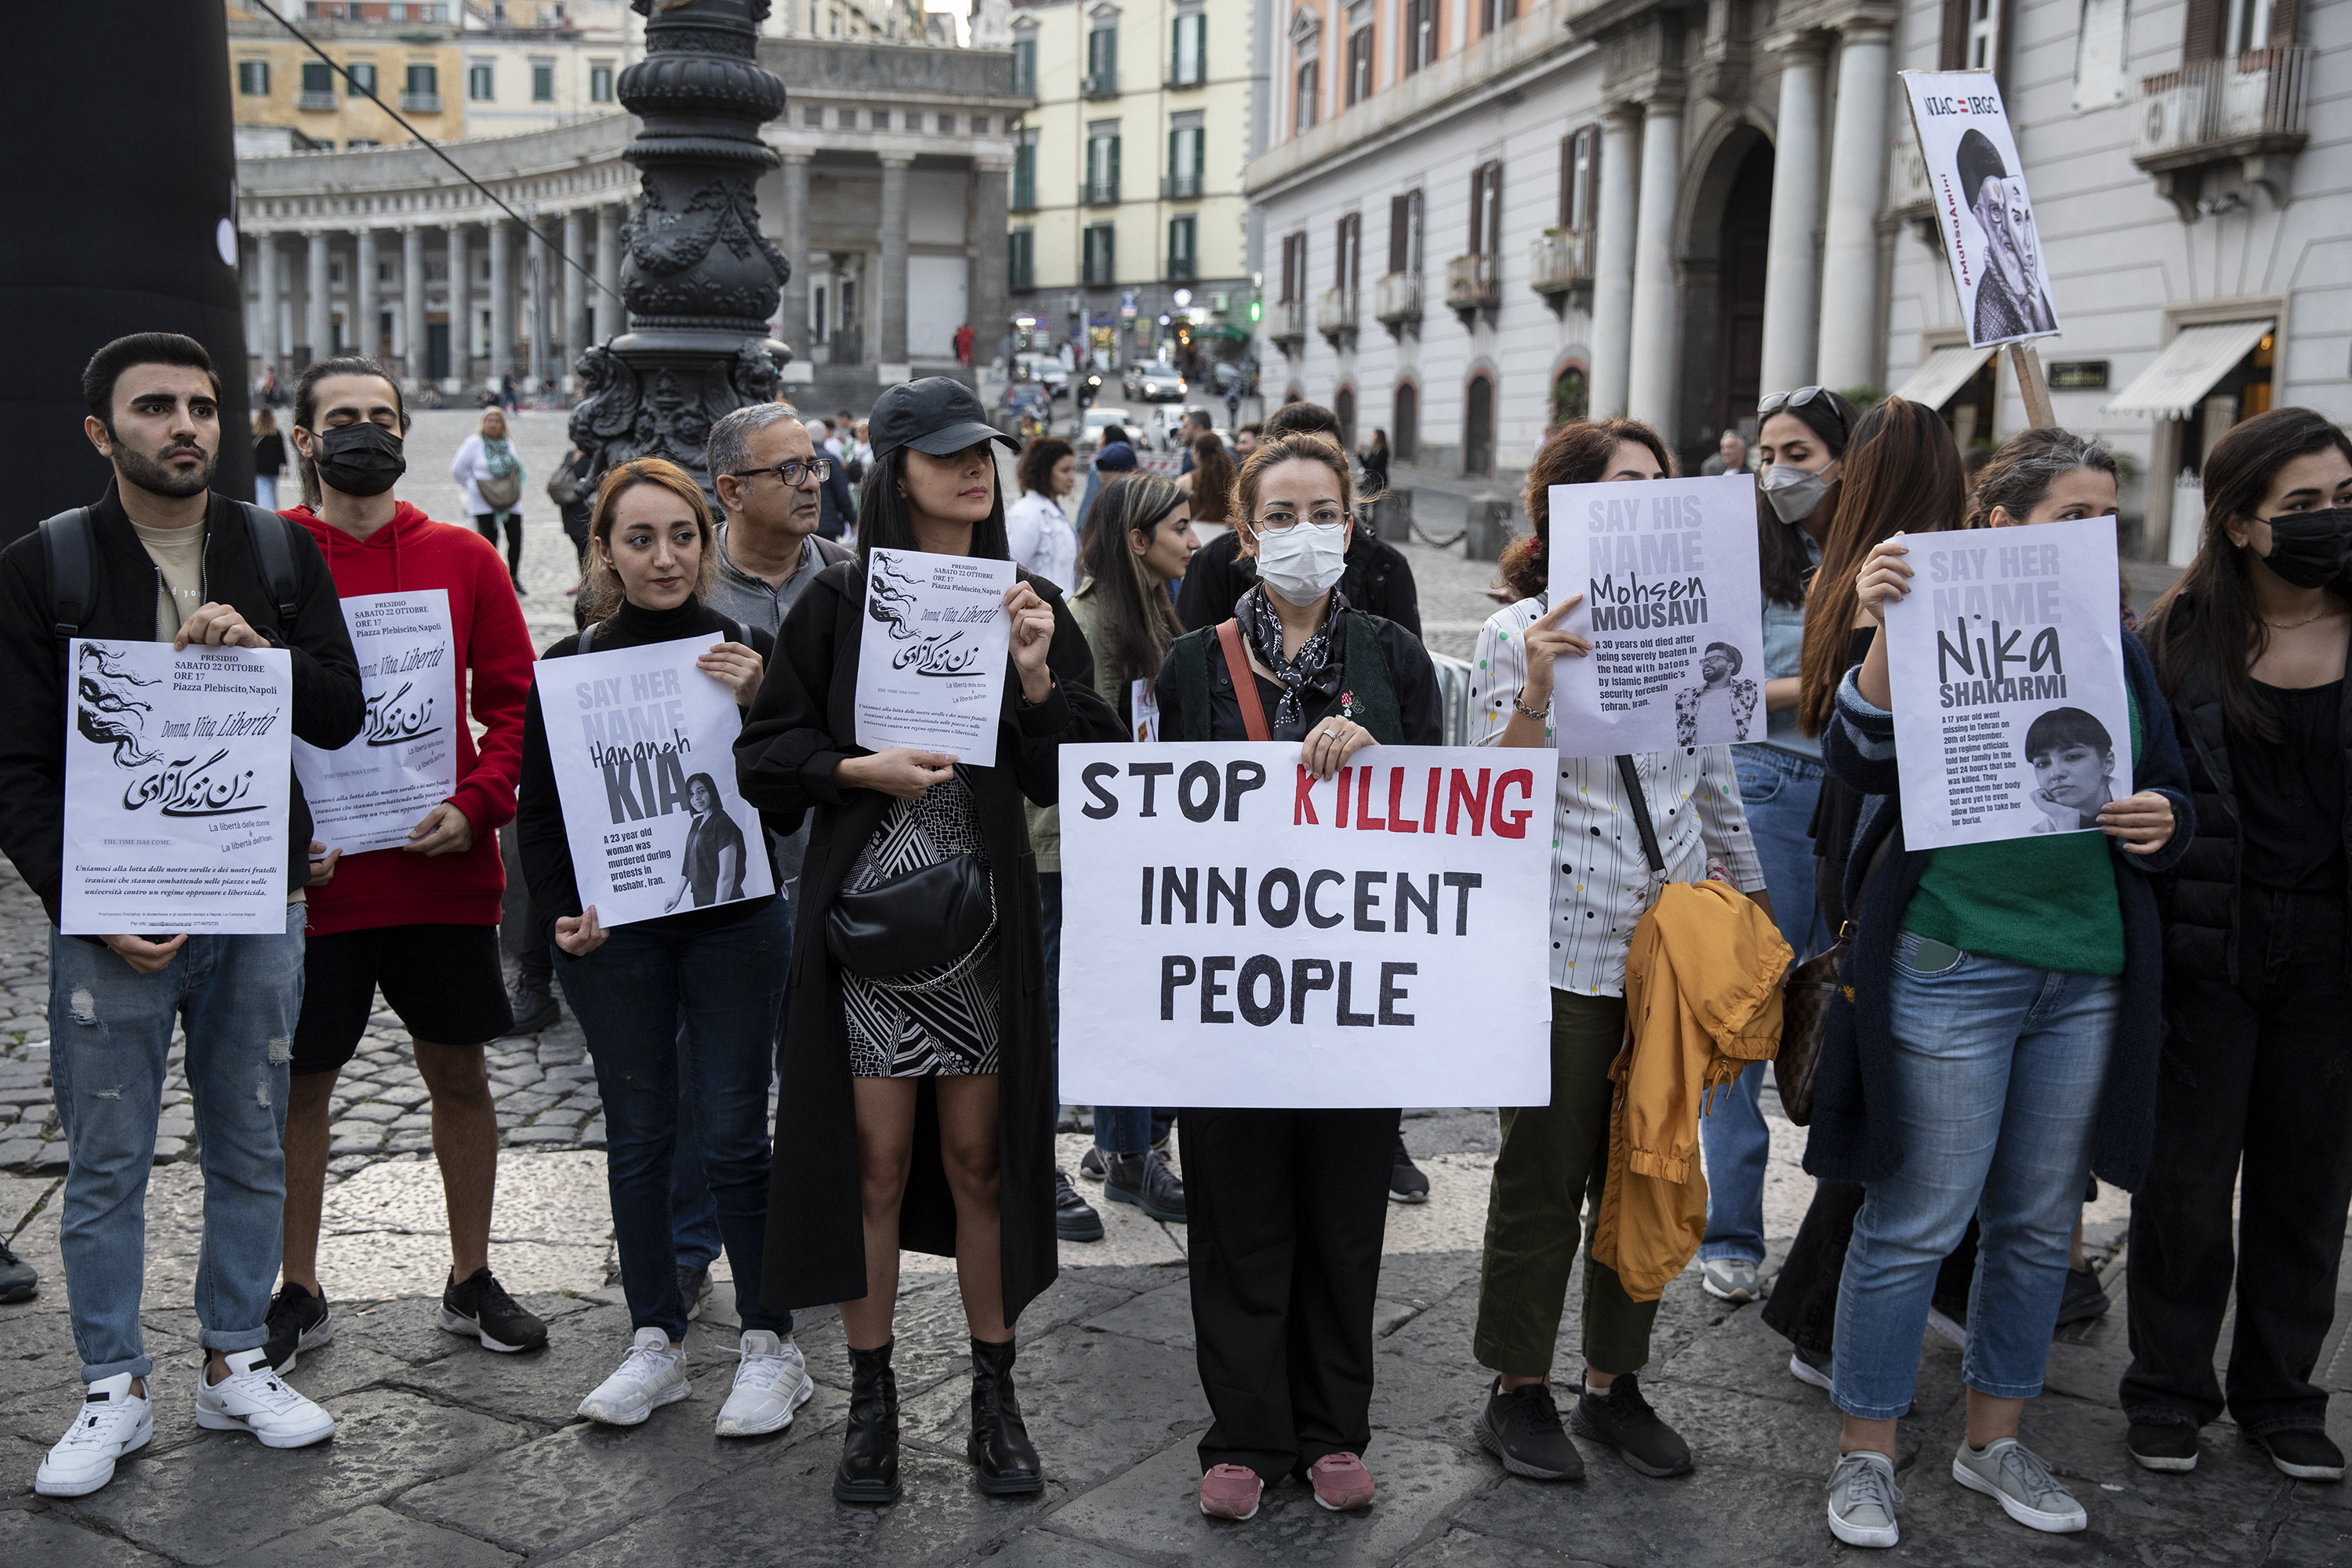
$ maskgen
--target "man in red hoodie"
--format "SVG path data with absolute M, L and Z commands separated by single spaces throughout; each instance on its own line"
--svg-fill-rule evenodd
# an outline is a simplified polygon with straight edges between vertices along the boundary
M 430 1095 L 434 1150 L 442 1177 L 455 1263 L 442 1299 L 441 1326 L 500 1352 L 543 1347 L 547 1330 L 496 1281 L 487 1259 L 499 1139 L 484 1047 L 512 1026 L 496 941 L 505 877 L 496 831 L 515 815 L 526 692 L 534 663 L 527 628 L 498 552 L 469 529 L 436 521 L 394 496 L 408 422 L 397 382 L 374 360 L 340 357 L 311 365 L 299 380 L 292 435 L 307 504 L 284 513 L 313 533 L 342 598 L 446 590 L 455 688 L 456 788 L 413 826 L 406 845 L 344 857 L 314 841 L 303 1002 L 294 1042 L 286 1128 L 283 1284 L 268 1315 L 270 1363 L 282 1372 L 334 1332 L 316 1269 L 332 1088 L 364 1031 L 378 986 L 412 1037 L 418 1068 Z M 362 669 L 371 716 L 393 695 Z

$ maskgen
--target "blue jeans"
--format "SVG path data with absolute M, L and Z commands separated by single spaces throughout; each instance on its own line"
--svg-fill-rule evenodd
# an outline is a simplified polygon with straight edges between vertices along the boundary
M 147 1190 L 173 1023 L 183 1020 L 187 1038 L 185 1075 L 193 1098 L 205 1196 L 194 1299 L 204 1348 L 231 1352 L 260 1347 L 280 1256 L 284 1175 L 282 1143 L 291 1042 L 303 993 L 304 905 L 289 904 L 283 935 L 193 935 L 163 971 L 141 976 L 110 948 L 51 931 L 49 1008 L 53 1093 L 70 1155 L 61 1216 L 61 1246 L 72 1325 L 85 1381 L 152 1373 L 141 1329 Z
M 681 1072 L 694 1104 L 695 1136 L 734 1282 L 736 1310 L 743 1328 L 791 1332 L 792 1315 L 760 1304 L 770 1166 L 767 1113 L 789 952 L 788 920 L 781 901 L 768 907 L 719 929 L 681 932 L 655 921 L 619 927 L 599 949 L 576 961 L 556 954 L 556 973 L 593 1060 L 605 1114 L 608 1187 L 625 1290 L 635 1327 L 659 1327 L 677 1343 L 687 1332 L 686 1306 L 678 1289 L 671 1200 Z M 683 1057 L 677 1047 L 682 1025 L 694 1045 Z
M 1780 931 L 1800 963 L 1822 945 L 1814 929 L 1816 911 L 1813 847 L 1809 829 L 1824 772 L 1821 763 L 1768 744 L 1745 744 L 1733 752 L 1746 815 Z M 1755 1062 L 1714 1100 L 1699 1129 L 1709 1192 L 1707 1229 L 1698 1254 L 1702 1260 L 1734 1258 L 1759 1264 L 1764 1257 L 1762 1186 L 1769 1152 L 1769 1136 L 1760 1107 L 1760 1093 L 1769 1063 Z
M 1135 1155 L 1147 1152 L 1158 1140 L 1166 1137 L 1176 1118 L 1176 1110 L 1145 1107 L 1098 1107 L 1095 1109 L 1094 1146 L 1107 1154 Z
M 2119 978 L 2056 973 L 1969 953 L 1930 973 L 1914 968 L 1920 938 L 1899 932 L 1890 978 L 1895 1106 L 1903 1142 L 1903 1165 L 1894 1176 L 1868 1184 L 1848 1249 L 1835 1317 L 1833 1403 L 1862 1419 L 1898 1419 L 1910 1405 L 1937 1270 L 1976 1214 L 1981 1227 L 1962 1373 L 1968 1388 L 1996 1397 L 2026 1399 L 2039 1394 L 2066 1275 L 2071 1232 L 2082 1202 L 2119 1002 Z

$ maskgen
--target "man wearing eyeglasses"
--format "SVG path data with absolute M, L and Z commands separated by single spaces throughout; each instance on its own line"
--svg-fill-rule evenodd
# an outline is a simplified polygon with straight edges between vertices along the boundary
M 779 402 L 744 405 L 713 425 L 705 451 L 725 521 L 719 529 L 719 572 L 710 607 L 772 635 L 802 589 L 825 566 L 849 559 L 848 551 L 818 535 L 823 492 L 835 461 L 817 453 L 801 416 L 790 405 Z

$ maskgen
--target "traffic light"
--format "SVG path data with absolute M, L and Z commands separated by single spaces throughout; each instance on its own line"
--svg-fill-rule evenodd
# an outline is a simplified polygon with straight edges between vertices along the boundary
M 1254 325 L 1262 320 L 1263 309 L 1261 300 L 1254 297 L 1250 302 L 1248 309 L 1248 318 Z

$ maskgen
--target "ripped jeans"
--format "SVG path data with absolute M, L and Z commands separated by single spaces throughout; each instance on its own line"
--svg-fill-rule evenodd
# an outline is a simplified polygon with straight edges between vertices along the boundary
M 302 993 L 305 905 L 288 905 L 284 935 L 193 935 L 163 971 L 142 976 L 108 947 L 51 930 L 49 1010 L 53 1091 L 69 1155 L 61 1216 L 61 1246 L 73 1331 L 86 1381 L 152 1372 L 141 1331 L 146 1193 L 174 1021 L 185 1023 L 185 1077 L 193 1097 L 205 1188 L 203 1238 L 194 1275 L 194 1304 L 205 1348 L 232 1352 L 261 1346 L 280 1255 L 284 1173 L 282 1147 L 290 1046 Z

